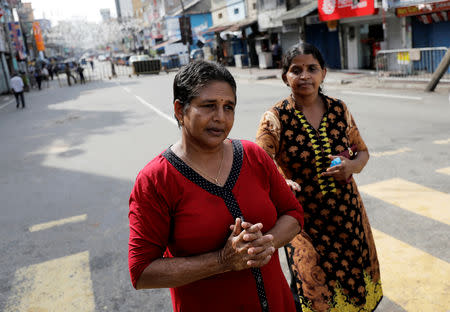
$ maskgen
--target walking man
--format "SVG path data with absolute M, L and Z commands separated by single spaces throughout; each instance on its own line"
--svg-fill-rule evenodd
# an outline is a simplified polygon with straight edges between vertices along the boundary
M 19 106 L 19 95 L 21 100 L 22 106 L 22 108 L 25 108 L 24 95 L 24 84 L 22 78 L 15 72 L 14 71 L 12 78 L 10 79 L 10 83 L 11 89 L 15 97 L 16 101 L 16 107 L 18 110 Z
M 76 70 L 78 72 L 80 81 L 80 84 L 85 84 L 85 80 L 84 75 L 83 73 L 84 69 L 81 65 L 82 64 L 78 64 Z

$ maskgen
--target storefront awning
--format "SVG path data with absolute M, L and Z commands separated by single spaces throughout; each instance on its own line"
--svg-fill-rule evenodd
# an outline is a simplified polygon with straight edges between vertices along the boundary
M 228 30 L 229 31 L 237 31 L 250 25 L 258 21 L 256 17 L 254 18 L 245 19 L 240 21 L 239 21 L 231 26 Z
M 221 25 L 213 26 L 201 32 L 201 34 L 212 33 L 220 32 L 224 31 L 233 26 L 232 24 L 228 24 L 224 25 Z
M 178 42 L 182 41 L 179 39 L 172 39 L 174 40 L 169 40 L 158 44 L 152 47 L 152 49 L 156 50 L 164 47 L 167 45 Z
M 419 15 L 417 16 L 418 20 L 425 24 L 438 23 L 438 22 L 449 21 L 450 19 L 450 11 L 446 11 L 442 12 L 437 12 L 429 14 Z
M 318 1 L 313 1 L 301 5 L 295 8 L 280 16 L 281 20 L 286 24 L 295 23 L 298 18 L 301 18 L 307 15 L 318 8 Z

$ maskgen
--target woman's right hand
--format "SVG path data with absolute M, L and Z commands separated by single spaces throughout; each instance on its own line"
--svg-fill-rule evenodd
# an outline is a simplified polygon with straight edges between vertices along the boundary
M 272 243 L 273 239 L 273 235 L 262 235 L 261 231 L 262 225 L 260 223 L 253 225 L 246 222 L 242 223 L 240 218 L 237 218 L 234 225 L 231 226 L 232 231 L 223 249 L 219 251 L 218 259 L 219 263 L 225 265 L 228 270 L 237 271 L 247 269 L 251 267 L 259 267 L 263 266 L 269 262 L 275 250 Z

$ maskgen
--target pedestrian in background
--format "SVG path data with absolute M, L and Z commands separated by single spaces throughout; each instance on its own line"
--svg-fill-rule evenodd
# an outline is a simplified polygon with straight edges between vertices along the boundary
M 71 86 L 71 77 L 74 81 L 75 84 L 77 82 L 75 77 L 72 75 L 71 70 L 69 63 L 65 63 L 65 70 L 64 68 L 67 77 L 67 81 L 69 86 Z
M 301 189 L 297 194 L 297 198 L 304 208 L 305 220 L 304 230 L 285 247 L 292 278 L 291 287 L 297 302 L 298 311 L 373 311 L 382 298 L 382 291 L 378 259 L 369 221 L 361 198 L 352 174 L 361 172 L 369 158 L 368 150 L 346 105 L 340 100 L 326 96 L 320 87 L 326 76 L 325 62 L 319 50 L 310 44 L 304 43 L 291 48 L 283 58 L 282 69 L 282 80 L 289 88 L 291 94 L 277 103 L 263 115 L 257 134 L 256 142 L 273 158 L 289 184 L 298 190 L 300 185 Z M 332 161 L 341 163 L 330 167 Z
M 25 108 L 24 93 L 24 84 L 22 78 L 15 72 L 14 72 L 12 77 L 10 80 L 11 91 L 12 91 L 15 97 L 16 101 L 16 107 L 18 110 L 19 106 L 19 98 L 20 98 L 22 106 L 22 108 Z
M 41 74 L 42 72 L 42 77 L 43 81 L 45 81 L 48 89 L 49 85 L 49 72 L 46 66 L 45 65 L 42 69 Z
M 38 90 L 41 90 L 42 79 L 43 77 L 40 69 L 38 68 L 36 68 L 34 72 L 34 76 L 38 87 Z
M 53 81 L 54 77 L 55 66 L 53 64 L 49 64 L 48 67 L 48 71 L 50 79 Z
M 129 222 L 130 226 L 129 249 L 129 267 L 133 286 L 138 289 L 170 287 L 174 311 L 192 312 L 205 311 L 229 312 L 234 311 L 272 311 L 295 312 L 294 301 L 281 268 L 278 256 L 278 248 L 291 240 L 300 230 L 303 219 L 301 207 L 273 162 L 262 149 L 252 142 L 228 139 L 234 120 L 236 100 L 236 82 L 227 69 L 217 64 L 203 61 L 194 61 L 182 68 L 175 77 L 173 85 L 174 99 L 174 113 L 181 130 L 181 139 L 147 164 L 138 176 L 130 197 Z
M 79 75 L 80 83 L 81 84 L 85 84 L 85 78 L 83 72 L 84 72 L 84 68 L 78 63 L 77 68 L 78 69 L 76 69 Z

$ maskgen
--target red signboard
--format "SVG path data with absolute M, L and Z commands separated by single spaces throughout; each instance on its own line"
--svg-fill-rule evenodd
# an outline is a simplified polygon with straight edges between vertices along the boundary
M 396 10 L 396 15 L 399 17 L 418 15 L 426 14 L 443 11 L 449 11 L 450 9 L 450 1 L 445 1 L 443 2 L 442 2 L 426 4 L 418 6 L 413 6 L 398 8 Z
M 374 0 L 318 0 L 319 20 L 324 21 L 336 20 L 344 18 L 371 15 L 375 14 L 376 10 L 374 4 Z

